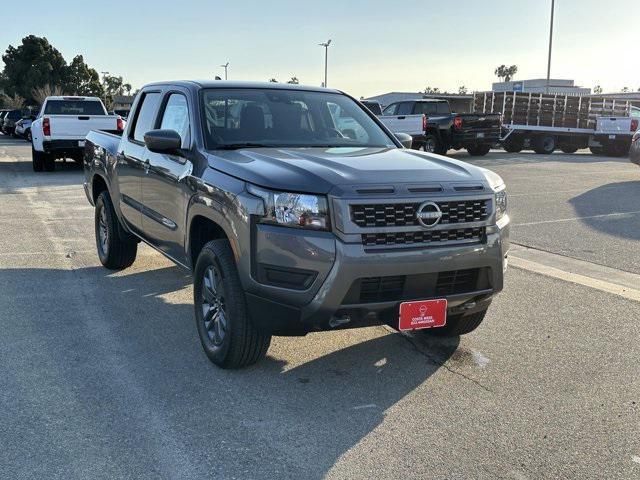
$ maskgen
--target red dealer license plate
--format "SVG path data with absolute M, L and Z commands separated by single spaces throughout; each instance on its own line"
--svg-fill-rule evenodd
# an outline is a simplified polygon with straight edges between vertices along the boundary
M 400 304 L 399 330 L 404 331 L 431 328 L 436 328 L 445 326 L 446 322 L 447 300 L 445 299 L 405 302 Z

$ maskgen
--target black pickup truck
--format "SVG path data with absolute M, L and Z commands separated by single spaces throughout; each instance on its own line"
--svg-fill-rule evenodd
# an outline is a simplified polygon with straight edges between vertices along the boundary
M 404 148 L 402 143 L 381 124 L 374 114 L 351 97 L 336 90 L 270 83 L 186 81 L 145 85 L 136 96 L 125 132 L 90 131 L 84 148 L 85 192 L 94 209 L 97 254 L 104 267 L 120 270 L 133 264 L 140 240 L 193 272 L 195 321 L 200 340 L 208 357 L 220 367 L 238 367 L 256 362 L 265 355 L 272 335 L 303 335 L 310 332 L 385 323 L 401 330 L 418 330 L 448 337 L 468 333 L 480 325 L 494 295 L 502 289 L 508 246 L 509 221 L 505 185 L 496 173 L 455 160 Z
M 451 112 L 448 101 L 440 99 L 421 99 L 392 103 L 384 109 L 380 120 L 394 133 L 407 133 L 413 137 L 413 148 L 425 151 L 444 155 L 450 149 L 466 149 L 471 156 L 482 156 L 487 154 L 492 146 L 499 141 L 501 132 L 501 119 L 499 114 L 460 114 Z

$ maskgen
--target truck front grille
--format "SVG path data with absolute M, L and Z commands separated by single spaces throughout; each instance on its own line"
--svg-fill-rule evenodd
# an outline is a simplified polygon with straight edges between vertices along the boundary
M 361 278 L 354 282 L 344 300 L 342 305 L 360 303 L 366 304 L 371 303 L 417 300 L 433 298 L 441 298 L 453 295 L 469 293 L 488 287 L 486 276 L 480 273 L 487 268 L 479 269 L 474 269 L 412 275 Z
M 361 228 L 419 226 L 416 214 L 417 210 L 422 203 L 400 203 L 396 204 L 358 204 L 350 206 L 352 221 Z M 451 224 L 477 222 L 486 220 L 489 215 L 488 204 L 490 200 L 477 200 L 445 201 L 436 202 L 442 213 L 440 224 Z
M 486 231 L 486 227 L 479 227 L 475 228 L 465 228 L 445 230 L 430 230 L 410 232 L 374 233 L 366 234 L 362 234 L 362 243 L 366 246 L 412 245 L 427 245 L 432 246 L 449 242 L 455 241 L 468 243 L 481 242 L 484 238 Z

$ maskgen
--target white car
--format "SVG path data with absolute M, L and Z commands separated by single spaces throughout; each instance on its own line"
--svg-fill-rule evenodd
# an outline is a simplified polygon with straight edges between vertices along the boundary
M 14 134 L 16 136 L 26 138 L 31 143 L 31 126 L 33 121 L 37 117 L 33 116 L 31 117 L 26 117 L 16 122 Z
M 55 167 L 55 159 L 60 158 L 70 158 L 82 162 L 86 135 L 92 130 L 119 131 L 124 130 L 125 122 L 121 117 L 114 115 L 109 115 L 101 100 L 97 97 L 61 96 L 51 96 L 46 99 L 36 120 L 31 125 L 32 145 L 32 161 L 34 171 L 53 171 Z

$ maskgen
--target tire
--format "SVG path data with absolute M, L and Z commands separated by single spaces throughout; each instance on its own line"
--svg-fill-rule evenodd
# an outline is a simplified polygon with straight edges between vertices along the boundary
M 551 154 L 555 151 L 556 145 L 556 140 L 554 136 L 550 135 L 544 135 L 535 138 L 533 142 L 533 148 L 536 154 Z
M 576 152 L 577 152 L 578 148 L 577 146 L 569 145 L 565 145 L 560 147 L 561 151 L 566 154 L 572 154 Z
M 55 157 L 50 154 L 45 153 L 43 158 L 44 162 L 44 167 L 45 171 L 50 172 L 56 171 L 55 170 Z
M 524 142 L 522 138 L 517 138 L 509 137 L 502 145 L 504 150 L 509 153 L 517 153 L 521 152 L 524 146 Z
M 471 146 L 466 148 L 469 155 L 474 156 L 484 156 L 488 154 L 490 150 L 490 145 L 477 145 L 471 147 Z
M 128 238 L 121 226 L 118 219 L 108 192 L 106 190 L 101 192 L 96 201 L 95 208 L 95 228 L 96 246 L 99 258 L 103 266 L 111 270 L 120 270 L 131 266 L 135 260 L 137 253 L 137 243 L 133 240 Z
M 452 316 L 448 318 L 445 326 L 441 328 L 427 329 L 419 331 L 432 336 L 445 337 L 454 337 L 470 333 L 476 329 L 482 322 L 488 310 L 484 310 L 465 316 Z
M 607 145 L 604 149 L 604 154 L 608 156 L 617 157 L 624 157 L 629 154 L 630 146 L 625 145 L 621 144 L 613 144 Z
M 602 147 L 597 147 L 593 146 L 595 147 L 589 147 L 589 151 L 590 150 L 592 154 L 597 155 L 603 155 L 604 151 L 604 148 Z
M 436 135 L 432 133 L 430 133 L 425 136 L 424 142 L 420 145 L 419 150 L 424 151 L 429 153 L 433 153 L 442 155 L 446 154 L 446 149 L 445 149 Z
M 234 257 L 229 243 L 225 238 L 208 242 L 199 254 L 194 273 L 194 304 L 196 325 L 202 346 L 210 361 L 220 367 L 225 369 L 240 368 L 256 363 L 265 356 L 271 341 L 271 336 L 256 329 L 250 318 L 242 285 L 239 278 Z
M 42 172 L 44 169 L 44 163 L 43 152 L 40 152 L 36 151 L 32 146 L 32 163 L 33 171 L 36 172 Z

